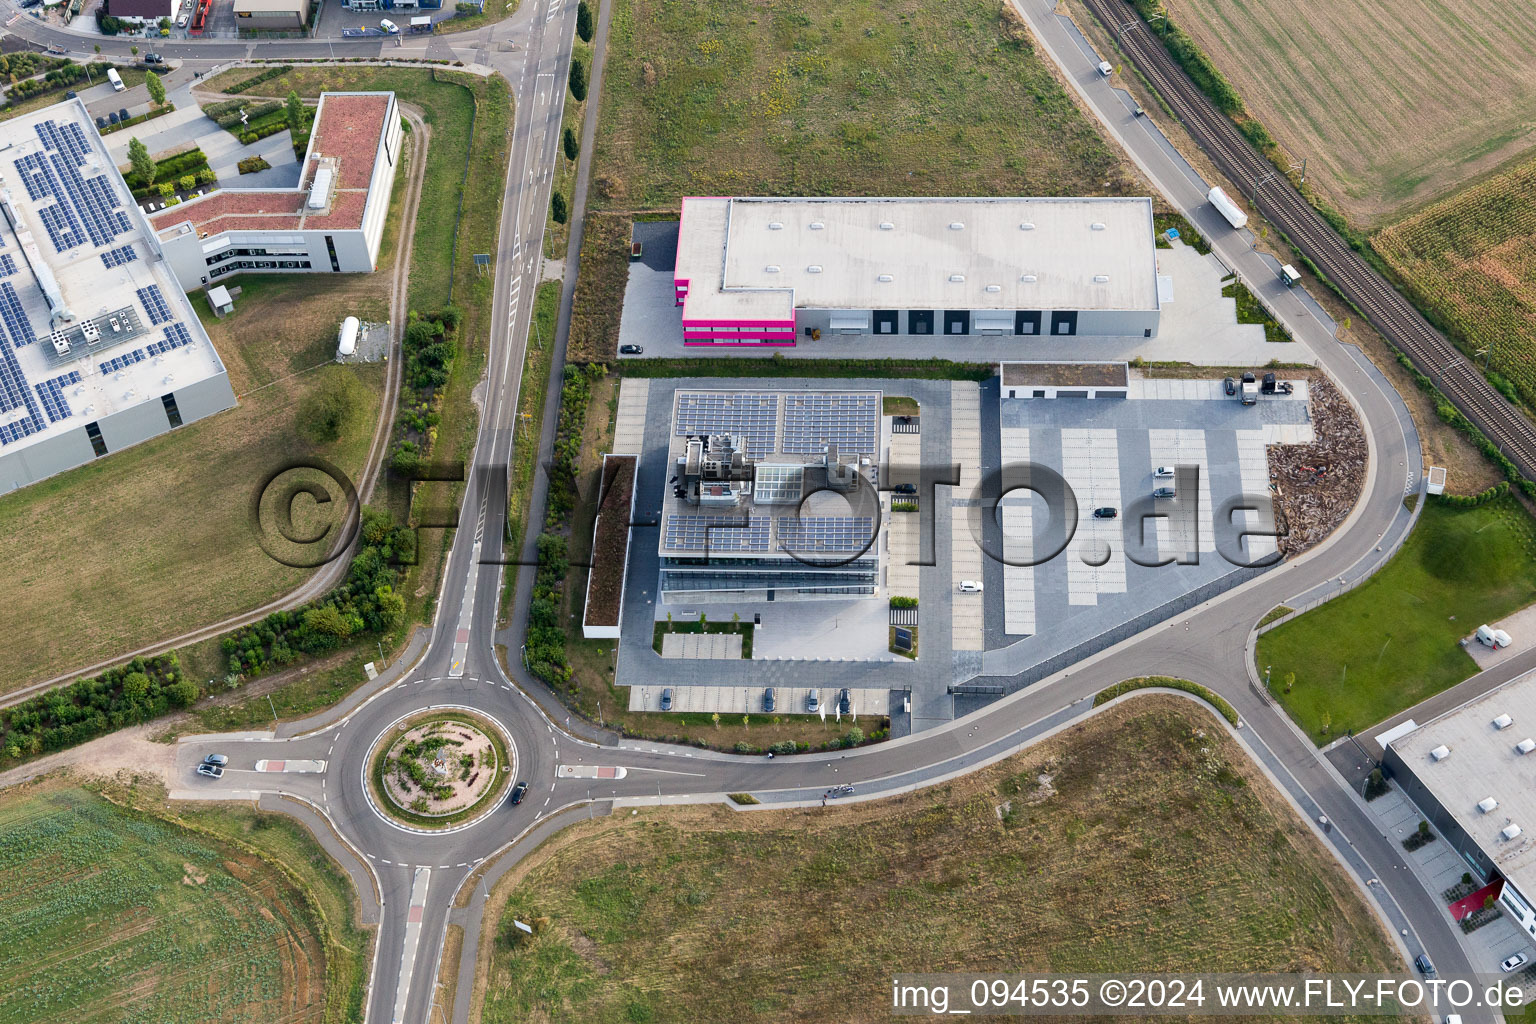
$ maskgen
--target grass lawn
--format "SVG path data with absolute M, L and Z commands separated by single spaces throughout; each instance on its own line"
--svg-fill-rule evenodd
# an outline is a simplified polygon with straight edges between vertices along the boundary
M 366 939 L 350 928 L 350 898 L 330 884 L 316 905 L 338 909 L 335 925 L 356 948 L 337 950 L 314 906 L 295 882 L 256 853 L 176 825 L 160 817 L 116 805 L 67 781 L 54 779 L 8 792 L 0 804 L 0 925 L 12 940 L 0 965 L 0 1022 L 158 1020 L 345 1020 L 360 1002 L 366 970 Z M 334 872 L 313 860 L 325 855 L 300 835 L 285 840 L 305 882 Z M 333 977 L 341 991 L 327 989 Z
M 200 295 L 194 303 L 229 373 L 239 406 L 0 498 L 0 528 L 13 564 L 10 597 L 22 607 L 49 608 L 48 614 L 14 616 L 0 635 L 0 691 L 103 659 L 257 606 L 299 585 L 309 573 L 277 564 L 262 550 L 246 521 L 251 493 L 265 475 L 296 456 L 317 453 L 355 477 L 367 454 L 384 385 L 383 364 L 338 369 L 355 375 L 366 393 L 351 430 L 331 444 L 311 448 L 294 430 L 297 405 L 319 380 L 314 368 L 333 357 L 337 324 L 348 314 L 381 321 L 387 317 L 387 272 L 370 275 L 250 275 L 237 282 L 244 290 L 231 317 L 213 321 Z
M 1457 641 L 1483 625 L 1536 600 L 1536 525 L 1513 497 L 1506 497 L 1474 509 L 1456 509 L 1432 500 L 1424 509 L 1415 531 L 1386 567 L 1364 585 L 1260 636 L 1255 660 L 1261 673 L 1271 667 L 1271 688 L 1301 728 L 1321 743 L 1349 731 L 1360 731 L 1473 675 L 1477 666 Z
M 552 1019 L 610 1022 L 886 1021 L 892 973 L 960 971 L 1383 971 L 1400 966 L 1384 932 L 1329 853 L 1208 714 L 1172 696 L 1150 696 L 1112 709 L 1032 750 L 942 786 L 867 805 L 741 814 L 720 807 L 652 810 L 577 825 L 551 840 L 497 886 L 484 923 L 500 937 L 477 979 L 485 1024 Z M 539 935 L 513 946 L 510 919 L 549 922 Z
M 834 0 L 813 6 L 784 0 L 615 0 L 605 70 L 592 203 L 609 210 L 673 207 L 686 195 L 1119 195 L 1132 188 L 1118 158 L 1027 42 L 1027 32 L 994 0 Z

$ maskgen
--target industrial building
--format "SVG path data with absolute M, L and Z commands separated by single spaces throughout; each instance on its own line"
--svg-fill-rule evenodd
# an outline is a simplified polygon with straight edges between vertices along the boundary
M 115 167 L 82 101 L 76 98 L 0 123 L 0 404 L 0 493 L 20 487 L 236 405 L 226 370 L 167 264 L 151 229 Z
M 284 189 L 223 188 L 154 214 L 150 218 L 166 258 L 183 289 L 191 291 L 234 273 L 265 272 L 365 273 L 375 271 L 404 133 L 393 92 L 322 93 L 297 187 Z
M 879 503 L 876 458 L 881 444 L 881 394 L 876 391 L 719 391 L 679 390 L 675 395 L 669 452 L 670 474 L 659 523 L 660 591 L 665 604 L 874 597 L 880 580 Z
M 1150 198 L 688 198 L 683 200 L 674 277 L 675 301 L 682 307 L 685 344 L 792 345 L 827 335 L 887 335 L 896 340 L 940 334 L 955 338 L 962 359 L 965 336 L 1101 336 L 1150 338 L 1157 335 L 1161 300 Z
M 303 29 L 309 18 L 311 8 L 308 0 L 234 0 L 233 9 L 239 29 L 245 31 L 296 30 Z
M 1393 779 L 1482 883 L 1503 882 L 1497 902 L 1527 936 L 1536 937 L 1536 737 L 1536 718 L 1530 717 L 1536 705 L 1536 673 L 1528 673 L 1423 725 L 1410 722 L 1378 738 L 1384 745 L 1383 763 Z

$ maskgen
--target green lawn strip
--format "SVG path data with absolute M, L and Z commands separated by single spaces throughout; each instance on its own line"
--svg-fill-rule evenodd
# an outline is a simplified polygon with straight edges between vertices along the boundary
M 1291 613 L 1293 609 L 1284 605 L 1278 605 L 1273 608 L 1258 622 L 1257 626 L 1262 627 L 1270 623 Z
M 495 890 L 485 920 L 494 938 L 483 1024 L 561 1017 L 599 1024 L 639 1021 L 830 1021 L 863 1024 L 889 1020 L 892 974 L 945 970 L 1022 972 L 1389 971 L 1399 958 L 1349 878 L 1223 729 L 1185 701 L 1156 695 L 1115 707 L 1029 751 L 961 779 L 859 809 L 736 812 L 725 808 L 660 809 L 570 829 L 534 853 L 523 876 Z M 536 936 L 520 940 L 510 920 L 540 923 Z
M 520 553 L 525 534 L 534 472 L 536 467 L 551 363 L 553 358 L 561 288 L 560 281 L 546 281 L 537 290 L 519 392 L 518 415 L 511 471 L 507 551 Z M 517 571 L 509 571 L 504 582 L 509 594 L 516 583 Z
M 580 155 L 579 150 L 588 103 L 592 97 L 589 91 L 586 99 L 578 101 L 571 92 L 567 81 L 562 116 L 561 129 L 557 144 L 550 207 L 546 210 L 545 257 L 551 259 L 564 259 L 568 247 L 570 216 L 574 211 L 575 199 L 575 181 Z M 586 69 L 589 87 L 594 61 L 594 51 L 592 45 L 582 42 L 578 35 L 573 42 L 572 60 L 580 60 Z M 563 223 L 555 219 L 553 210 L 555 193 L 561 195 L 566 203 L 567 214 Z M 564 146 L 564 135 L 567 130 L 573 133 L 578 147 L 575 157 L 568 160 Z
M 742 638 L 742 658 L 750 660 L 754 627 L 752 622 L 701 622 L 694 620 L 675 621 L 655 621 L 653 633 L 653 647 L 658 654 L 663 650 L 663 637 L 669 633 L 693 635 L 712 634 L 739 634 Z
M 377 641 L 369 639 L 326 657 L 324 661 L 293 680 L 262 694 L 241 698 L 232 703 L 212 703 L 199 706 L 193 710 L 193 721 L 181 732 L 235 732 L 274 725 L 273 711 L 280 720 L 292 720 L 306 717 L 334 705 L 367 680 L 363 665 L 380 660 Z M 217 695 L 223 685 L 215 681 L 210 691 Z
M 510 781 L 511 772 L 503 770 L 503 766 L 510 767 L 512 763 L 504 738 L 498 728 L 472 716 L 451 711 L 431 710 L 413 716 L 393 727 L 387 735 L 378 741 L 370 768 L 370 781 L 374 797 L 387 814 L 410 824 L 429 829 L 447 828 L 476 816 L 498 797 Z M 442 721 L 457 722 L 474 727 L 490 739 L 497 756 L 496 777 L 485 791 L 472 805 L 450 814 L 440 815 L 421 814 L 398 805 L 387 793 L 383 784 L 383 774 L 389 748 L 400 735 L 425 721 Z
M 908 632 L 911 638 L 911 646 L 909 650 L 901 648 L 897 644 L 896 632 L 897 626 L 888 626 L 888 651 L 911 660 L 917 660 L 919 648 L 919 627 L 915 625 L 898 627 Z
M 1222 288 L 1222 296 L 1234 298 L 1238 324 L 1263 324 L 1266 342 L 1287 342 L 1292 340 L 1289 334 L 1276 322 L 1262 302 L 1240 281 L 1233 281 Z
M 1418 526 L 1388 564 L 1365 584 L 1260 636 L 1256 656 L 1258 668 L 1271 670 L 1271 689 L 1301 728 L 1320 744 L 1346 732 L 1358 732 L 1465 679 L 1478 669 L 1457 641 L 1481 626 L 1536 601 L 1536 526 L 1517 500 L 1507 495 L 1475 508 L 1457 508 L 1431 500 L 1421 512 Z
M 1175 689 L 1195 695 L 1209 704 L 1231 724 L 1235 726 L 1239 723 L 1239 716 L 1230 703 L 1205 686 L 1180 678 L 1161 676 L 1149 676 L 1125 680 L 1098 693 L 1094 700 L 1094 707 L 1099 706 L 1126 693 L 1141 689 L 1161 687 Z

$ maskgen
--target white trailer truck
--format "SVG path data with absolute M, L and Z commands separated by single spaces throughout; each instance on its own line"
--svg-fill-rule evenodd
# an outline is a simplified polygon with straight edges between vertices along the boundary
M 1211 189 L 1207 195 L 1207 199 L 1230 224 L 1235 229 L 1242 229 L 1247 223 L 1247 216 L 1226 194 L 1219 186 Z

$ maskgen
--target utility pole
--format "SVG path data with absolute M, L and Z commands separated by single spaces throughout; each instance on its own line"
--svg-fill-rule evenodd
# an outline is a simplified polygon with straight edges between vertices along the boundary
M 275 726 L 278 722 L 278 718 L 270 693 L 267 697 L 274 721 Z

